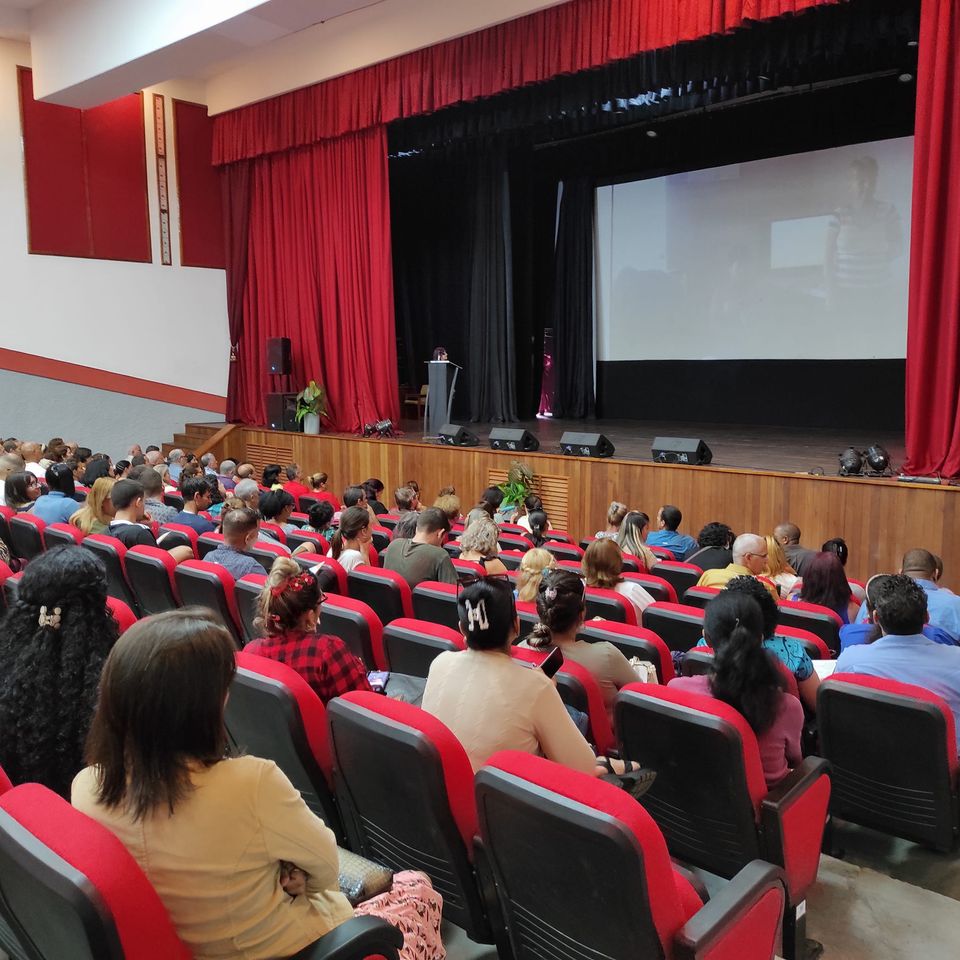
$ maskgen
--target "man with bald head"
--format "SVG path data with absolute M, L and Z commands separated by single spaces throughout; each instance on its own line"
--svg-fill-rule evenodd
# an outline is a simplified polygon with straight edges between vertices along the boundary
M 927 550 L 918 548 L 907 551 L 902 558 L 900 573 L 914 580 L 923 590 L 926 595 L 928 619 L 929 624 L 950 635 L 955 645 L 960 645 L 960 597 L 937 584 L 937 557 Z M 857 613 L 855 622 L 858 624 L 870 621 L 871 616 L 865 599 Z
M 745 533 L 737 537 L 732 546 L 732 563 L 721 569 L 713 569 L 705 571 L 696 585 L 723 589 L 730 580 L 741 576 L 759 577 L 766 570 L 768 553 L 765 538 L 757 534 Z M 779 600 L 779 593 L 775 584 L 765 578 L 761 580 L 775 600 Z
M 778 525 L 774 530 L 773 537 L 782 547 L 789 563 L 798 576 L 802 577 L 805 570 L 815 556 L 817 552 L 804 547 L 800 545 L 801 530 L 793 523 L 788 521 Z
M 42 452 L 42 448 L 40 444 L 33 441 L 24 441 L 21 446 L 20 452 L 25 464 L 25 470 L 41 480 L 45 480 L 46 472 L 45 468 L 40 466 L 39 460 L 41 459 Z

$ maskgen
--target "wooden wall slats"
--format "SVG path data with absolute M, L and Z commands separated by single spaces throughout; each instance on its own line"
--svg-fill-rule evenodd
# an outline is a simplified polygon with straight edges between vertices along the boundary
M 695 536 L 704 523 L 721 519 L 739 532 L 769 533 L 777 523 L 790 519 L 803 530 L 803 544 L 816 549 L 829 537 L 844 536 L 850 548 L 849 574 L 859 579 L 898 569 L 901 556 L 909 548 L 924 547 L 944 557 L 946 584 L 960 586 L 960 541 L 955 536 L 960 488 L 902 484 L 894 482 L 610 460 L 592 460 L 537 453 L 524 456 L 481 448 L 451 448 L 404 441 L 380 441 L 346 437 L 308 436 L 243 427 L 228 438 L 229 453 L 251 459 L 260 468 L 266 462 L 288 463 L 285 451 L 307 472 L 322 470 L 330 474 L 330 489 L 341 492 L 348 484 L 378 476 L 386 485 L 384 500 L 392 507 L 392 490 L 410 478 L 420 482 L 422 501 L 430 505 L 441 487 L 453 483 L 467 512 L 495 472 L 505 473 L 513 459 L 519 459 L 541 476 L 567 482 L 567 516 L 551 515 L 552 522 L 579 538 L 604 528 L 607 505 L 615 498 L 655 516 L 660 505 L 672 502 L 684 512 L 682 530 Z M 549 481 L 544 492 L 558 496 L 563 484 Z

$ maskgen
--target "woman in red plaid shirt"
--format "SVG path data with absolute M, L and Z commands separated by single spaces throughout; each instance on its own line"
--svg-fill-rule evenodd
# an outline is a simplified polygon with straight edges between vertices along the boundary
M 260 599 L 260 619 L 266 636 L 247 645 L 244 651 L 276 660 L 286 664 L 302 676 L 325 704 L 332 698 L 354 690 L 371 690 L 364 665 L 339 637 L 318 634 L 317 629 L 322 602 L 325 598 L 314 575 L 301 569 L 295 561 L 286 557 L 278 557 L 274 562 Z

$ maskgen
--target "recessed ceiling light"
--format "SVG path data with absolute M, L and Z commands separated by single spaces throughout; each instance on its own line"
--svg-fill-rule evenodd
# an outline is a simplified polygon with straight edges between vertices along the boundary
M 645 132 L 648 137 L 653 138 L 658 138 L 658 132 L 653 129 L 647 129 Z

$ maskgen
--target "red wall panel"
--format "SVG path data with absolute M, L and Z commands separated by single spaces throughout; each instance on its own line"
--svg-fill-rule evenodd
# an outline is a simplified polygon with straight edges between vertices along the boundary
M 181 263 L 185 266 L 225 268 L 225 259 L 219 172 L 212 164 L 213 120 L 208 115 L 206 106 L 173 99 L 173 105 L 181 248 Z
M 19 74 L 28 216 L 29 251 L 33 253 L 148 262 L 151 258 L 142 100 L 137 93 L 87 111 L 34 101 L 31 69 L 20 66 Z

